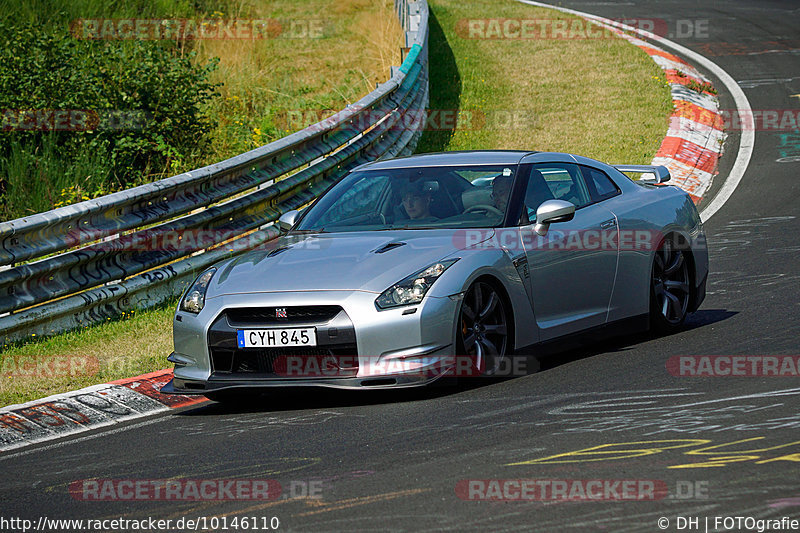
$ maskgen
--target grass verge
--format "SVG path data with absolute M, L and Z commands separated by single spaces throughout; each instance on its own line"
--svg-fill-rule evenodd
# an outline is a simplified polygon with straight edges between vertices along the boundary
M 600 31 L 588 30 L 583 20 L 552 10 L 528 6 L 511 1 L 475 0 L 430 0 L 431 12 L 430 54 L 431 66 L 431 109 L 458 111 L 465 120 L 453 129 L 433 129 L 422 136 L 417 152 L 492 148 L 571 152 L 604 161 L 646 165 L 660 146 L 672 108 L 670 92 L 663 72 L 643 51 L 624 40 Z M 514 38 L 514 31 L 503 31 L 502 23 L 508 21 L 532 21 L 538 38 Z M 560 38 L 557 28 L 567 26 L 569 31 Z
M 200 65 L 211 58 L 219 58 L 219 65 L 209 80 L 220 84 L 220 97 L 212 103 L 211 115 L 218 118 L 218 126 L 212 134 L 212 149 L 204 162 L 209 164 L 270 142 L 318 121 L 360 99 L 389 77 L 390 66 L 399 64 L 402 31 L 391 0 L 273 0 L 267 3 L 255 0 L 230 2 L 214 14 L 225 19 L 275 19 L 282 30 L 277 38 L 260 41 L 236 39 L 198 41 L 196 48 Z
M 172 350 L 172 318 L 178 301 L 173 301 L 152 309 L 131 313 L 103 324 L 73 331 L 40 340 L 32 340 L 17 344 L 4 346 L 0 355 L 0 406 L 28 401 L 54 394 L 162 369 L 168 366 L 166 358 Z

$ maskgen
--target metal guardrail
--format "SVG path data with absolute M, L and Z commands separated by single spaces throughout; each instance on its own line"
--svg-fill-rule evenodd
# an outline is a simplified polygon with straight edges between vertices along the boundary
M 263 246 L 279 234 L 273 223 L 284 212 L 307 204 L 352 168 L 367 161 L 412 153 L 425 125 L 425 109 L 428 103 L 428 7 L 426 1 L 395 0 L 395 6 L 406 37 L 406 55 L 401 67 L 392 69 L 392 77 L 359 101 L 327 119 L 271 143 L 216 164 L 84 202 L 0 224 L 0 339 L 4 344 L 35 335 L 42 336 L 101 322 L 129 310 L 151 307 L 180 294 L 202 269 L 217 261 Z

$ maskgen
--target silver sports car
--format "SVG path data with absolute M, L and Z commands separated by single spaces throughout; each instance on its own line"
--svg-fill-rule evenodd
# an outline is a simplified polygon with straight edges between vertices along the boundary
M 220 400 L 254 388 L 306 385 L 359 389 L 423 385 L 445 375 L 499 375 L 513 354 L 536 352 L 536 345 L 631 319 L 662 332 L 679 328 L 705 297 L 708 259 L 702 222 L 690 197 L 676 187 L 661 185 L 670 178 L 665 167 L 609 165 L 577 155 L 518 151 L 477 151 L 427 154 L 365 164 L 351 171 L 305 210 L 285 213 L 278 222 L 285 234 L 268 249 L 255 250 L 208 268 L 184 293 L 174 317 L 174 377 L 163 392 L 207 395 Z M 622 172 L 641 174 L 637 182 Z

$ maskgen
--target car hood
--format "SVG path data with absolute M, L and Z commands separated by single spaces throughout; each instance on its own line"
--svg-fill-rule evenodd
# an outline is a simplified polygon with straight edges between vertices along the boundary
M 388 231 L 356 232 L 286 236 L 270 242 L 268 247 L 249 252 L 221 264 L 208 289 L 207 298 L 231 294 L 259 292 L 331 290 L 359 290 L 381 293 L 395 283 L 435 262 L 456 253 L 464 247 L 463 230 L 399 230 Z M 493 230 L 482 230 L 482 237 L 488 238 L 493 234 Z

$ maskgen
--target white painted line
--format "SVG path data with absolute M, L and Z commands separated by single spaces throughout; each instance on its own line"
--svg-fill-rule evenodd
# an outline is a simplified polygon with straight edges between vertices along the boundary
M 627 40 L 639 47 L 647 47 L 660 52 L 667 53 L 666 51 L 658 47 L 653 44 L 639 39 L 629 35 L 625 34 Z
M 169 407 L 145 395 L 123 386 L 112 384 L 99 384 L 66 393 L 53 395 L 46 398 L 25 403 L 7 406 L 0 409 L 0 452 L 5 452 L 45 441 L 109 426 L 158 412 L 169 411 Z
M 696 122 L 681 118 L 675 121 L 671 121 L 665 137 L 669 137 L 678 138 L 690 142 L 707 149 L 714 153 L 718 153 L 715 149 L 725 137 L 722 131 L 700 124 Z
M 734 79 L 724 70 L 715 63 L 704 56 L 670 40 L 652 33 L 599 16 L 579 11 L 530 0 L 515 0 L 522 3 L 539 7 L 554 9 L 600 22 L 628 31 L 635 32 L 648 40 L 656 42 L 673 50 L 710 71 L 720 80 L 733 97 L 740 117 L 752 117 L 752 109 L 746 96 Z M 755 137 L 754 128 L 745 127 L 741 133 L 738 153 L 730 173 L 717 194 L 710 203 L 706 205 L 700 214 L 703 221 L 710 219 L 728 200 L 738 186 L 749 164 L 753 152 Z
M 711 135 L 715 136 L 717 140 L 724 137 L 724 133 L 722 129 L 700 122 L 688 117 L 679 115 L 673 115 L 670 119 L 670 123 L 666 137 L 674 136 L 673 132 L 703 133 L 707 137 Z M 717 115 L 721 120 L 721 115 Z
M 686 86 L 679 84 L 671 83 L 670 86 L 673 100 L 678 100 L 685 101 L 712 112 L 718 114 L 719 105 L 717 97 L 702 93 L 702 94 L 687 88 Z
M 652 55 L 650 56 L 656 64 L 664 70 L 676 70 L 702 81 L 707 81 L 707 79 L 698 71 L 694 67 L 681 63 L 672 60 L 658 55 Z
M 154 415 L 163 414 L 163 410 L 142 416 L 150 417 L 143 421 L 126 426 L 118 427 L 93 434 L 54 443 L 35 448 L 18 451 L 14 450 L 9 453 L 0 454 L 0 462 L 5 460 L 17 458 L 28 454 L 46 451 L 105 436 L 139 428 L 161 421 L 162 417 L 156 417 Z
M 191 405 L 198 405 L 206 400 L 189 397 L 157 393 L 172 376 L 170 368 L 108 383 L 92 385 L 78 390 L 62 393 L 20 404 L 11 405 L 0 408 L 0 457 L 6 457 L 2 452 L 14 451 L 27 446 L 121 423 Z
M 672 178 L 670 182 L 678 186 L 685 191 L 697 197 L 702 197 L 710 186 L 712 181 L 713 176 L 709 173 L 685 164 L 673 158 L 654 157 L 652 164 L 666 166 L 669 170 Z

